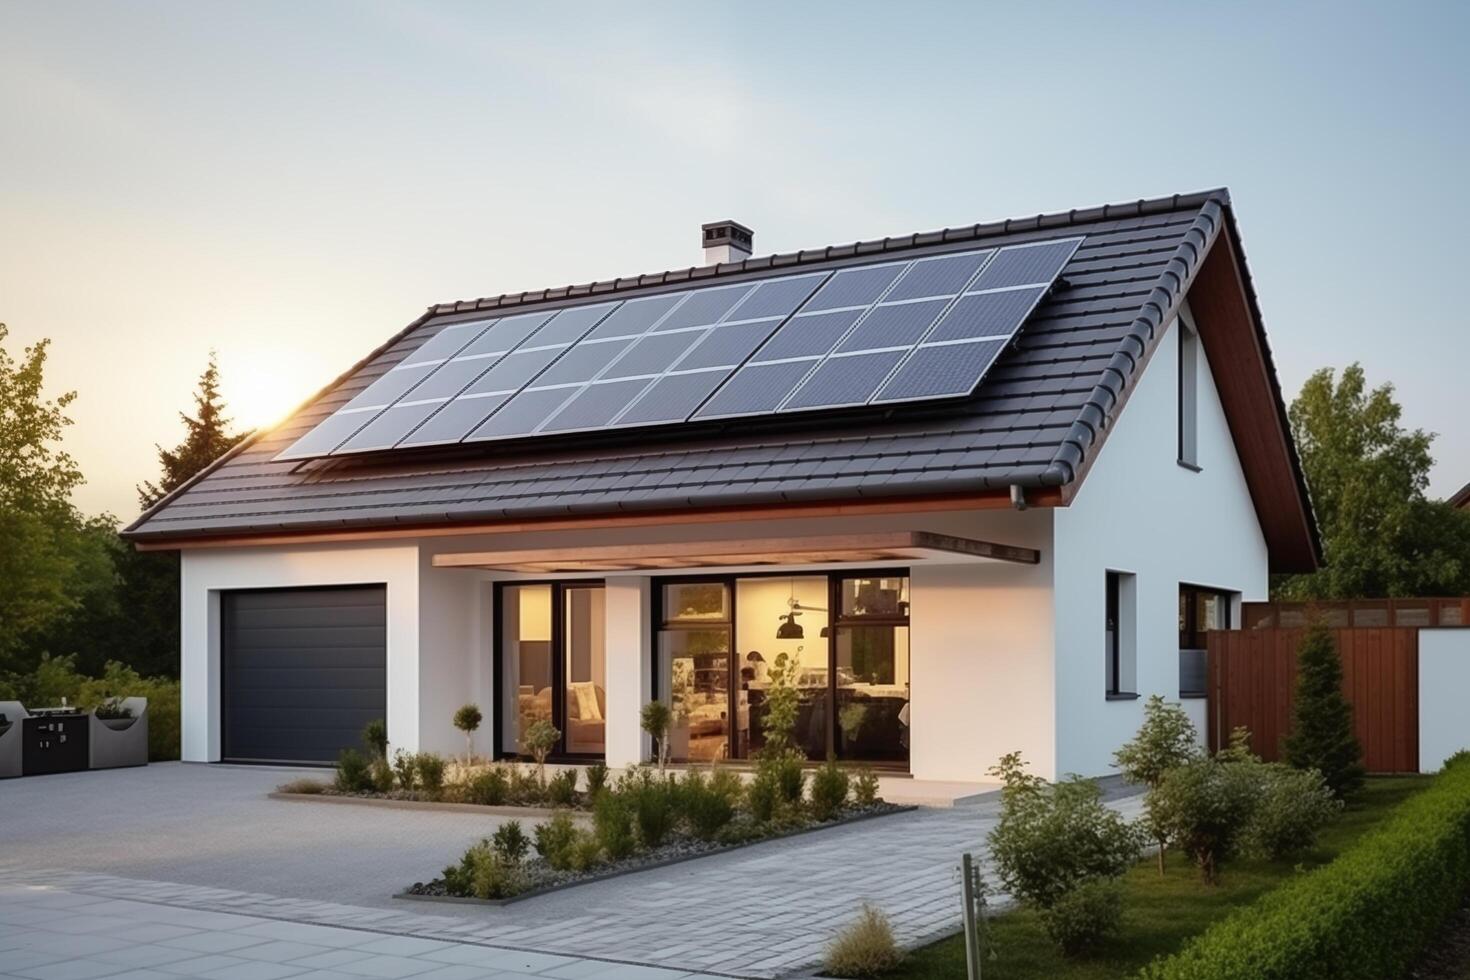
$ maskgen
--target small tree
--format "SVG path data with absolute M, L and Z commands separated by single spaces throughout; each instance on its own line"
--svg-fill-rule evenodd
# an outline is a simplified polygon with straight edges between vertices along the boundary
M 537 781 L 541 787 L 545 788 L 545 775 L 544 768 L 547 757 L 560 739 L 561 732 L 547 719 L 538 719 L 530 724 L 521 734 L 521 745 L 533 758 L 537 767 Z
M 476 704 L 470 703 L 462 706 L 457 710 L 453 718 L 453 725 L 465 734 L 467 751 L 465 763 L 467 767 L 471 764 L 473 756 L 473 735 L 483 720 L 482 712 Z
M 796 685 L 797 662 L 785 652 L 778 654 L 768 673 L 764 722 L 764 752 L 777 756 L 795 745 L 796 722 L 799 710 L 799 692 Z
M 1332 633 L 1322 622 L 1314 622 L 1308 630 L 1298 653 L 1298 677 L 1294 701 L 1292 730 L 1285 743 L 1286 760 L 1297 769 L 1317 769 L 1335 794 L 1341 799 L 1361 787 L 1364 776 L 1360 746 L 1352 730 L 1352 709 L 1343 695 L 1341 666 Z
M 653 700 L 643 706 L 640 713 L 640 722 L 642 730 L 652 738 L 655 744 L 657 765 L 660 772 L 665 769 L 669 755 L 669 734 L 672 718 L 669 706 L 662 701 Z
M 1159 695 L 1152 695 L 1144 706 L 1144 722 L 1135 737 L 1114 754 L 1115 763 L 1128 782 L 1144 785 L 1149 790 L 1156 789 L 1166 773 L 1185 764 L 1198 757 L 1197 733 L 1187 714 L 1179 704 L 1167 704 Z M 1149 830 L 1158 846 L 1158 867 L 1161 875 L 1165 873 L 1165 853 L 1168 837 L 1164 830 L 1149 820 Z

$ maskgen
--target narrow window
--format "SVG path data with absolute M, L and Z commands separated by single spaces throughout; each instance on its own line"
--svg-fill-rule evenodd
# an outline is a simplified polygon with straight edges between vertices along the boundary
M 1106 694 L 1110 697 L 1134 697 L 1136 676 L 1135 611 L 1136 577 L 1132 574 L 1109 571 L 1106 575 L 1105 598 L 1105 614 Z
M 1183 466 L 1198 467 L 1197 424 L 1198 336 L 1191 322 L 1182 313 L 1177 320 L 1179 325 L 1178 344 L 1178 460 Z

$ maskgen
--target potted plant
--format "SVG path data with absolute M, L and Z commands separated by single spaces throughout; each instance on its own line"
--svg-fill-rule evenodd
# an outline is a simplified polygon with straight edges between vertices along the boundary
M 89 769 L 101 769 L 146 765 L 148 761 L 148 748 L 147 699 L 138 697 L 109 697 L 93 706 L 89 719 Z

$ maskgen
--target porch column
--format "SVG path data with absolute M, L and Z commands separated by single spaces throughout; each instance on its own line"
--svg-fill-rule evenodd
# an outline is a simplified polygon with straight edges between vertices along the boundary
M 651 614 L 652 581 L 648 576 L 608 577 L 605 584 L 606 629 L 606 764 L 614 769 L 642 762 L 649 754 L 648 740 L 641 732 L 638 715 L 651 696 L 652 633 Z

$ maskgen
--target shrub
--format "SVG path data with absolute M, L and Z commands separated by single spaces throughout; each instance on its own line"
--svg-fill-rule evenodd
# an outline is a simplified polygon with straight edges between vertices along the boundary
M 647 848 L 656 848 L 662 844 L 672 829 L 676 818 L 676 784 L 645 769 L 636 768 L 629 771 L 619 782 L 616 795 L 623 799 L 636 820 L 640 842 Z
M 335 786 L 340 791 L 348 793 L 367 792 L 372 790 L 369 761 L 360 751 L 344 748 L 339 755 L 335 780 Z
M 278 792 L 308 795 L 314 795 L 321 794 L 328 788 L 328 784 L 312 778 L 300 778 L 278 786 Z
M 533 833 L 534 845 L 538 853 L 549 866 L 557 870 L 568 870 L 571 866 L 572 854 L 578 835 L 578 829 L 567 814 L 559 813 L 544 823 L 537 825 Z
M 570 807 L 575 803 L 576 795 L 577 771 L 573 769 L 565 769 L 555 774 L 548 780 L 545 793 L 545 801 L 555 807 Z
M 1120 928 L 1123 906 L 1123 889 L 1118 879 L 1094 878 L 1083 882 L 1075 888 L 1060 895 L 1053 905 L 1042 912 L 1043 929 L 1067 956 L 1078 956 L 1091 951 Z
M 446 867 L 443 874 L 446 889 L 450 894 L 463 897 L 471 895 L 481 899 L 501 899 L 511 897 L 524 891 L 527 886 L 527 877 L 518 862 L 508 860 L 489 840 L 483 840 L 467 849 L 459 865 Z
M 867 807 L 875 805 L 879 800 L 879 780 L 877 774 L 871 769 L 867 767 L 861 767 L 852 777 L 852 789 L 854 802 L 859 806 Z
M 522 805 L 535 805 L 541 803 L 544 797 L 544 785 L 534 776 L 523 771 L 520 766 L 513 764 L 508 768 L 509 802 Z
M 473 755 L 473 736 L 483 720 L 482 712 L 476 704 L 471 703 L 461 706 L 455 713 L 452 720 L 454 726 L 465 734 L 466 742 L 466 765 L 469 765 Z
M 714 769 L 710 775 L 708 786 L 710 792 L 719 795 L 728 801 L 732 808 L 738 805 L 745 792 L 745 785 L 739 776 L 730 770 L 722 769 Z
M 597 836 L 584 830 L 579 829 L 574 836 L 570 853 L 570 869 L 579 872 L 588 870 L 602 863 L 603 848 Z
M 416 756 L 401 749 L 394 754 L 392 765 L 399 789 L 409 793 L 417 788 L 417 775 Z
M 851 978 L 865 978 L 878 976 L 897 967 L 904 956 L 896 942 L 889 920 L 883 912 L 865 903 L 856 919 L 839 931 L 827 948 L 824 960 L 825 973 L 834 977 Z
M 1196 730 L 1181 705 L 1167 703 L 1158 695 L 1151 695 L 1144 706 L 1144 721 L 1134 738 L 1113 754 L 1115 763 L 1127 781 L 1155 790 L 1167 771 L 1186 764 L 1200 755 Z M 1164 874 L 1167 833 L 1146 816 L 1148 828 L 1158 846 L 1158 866 L 1160 874 Z
M 446 761 L 443 757 L 431 752 L 420 752 L 415 755 L 413 764 L 418 788 L 430 799 L 440 798 L 443 789 Z
M 497 766 L 474 773 L 464 785 L 463 794 L 465 801 L 476 804 L 494 806 L 504 805 L 510 797 L 510 783 L 505 770 Z
M 589 799 L 594 798 L 606 787 L 608 780 L 608 768 L 603 762 L 595 762 L 586 767 L 586 793 Z
M 381 719 L 375 719 L 365 726 L 363 734 L 363 740 L 370 753 L 379 758 L 386 758 L 388 742 L 387 731 L 385 721 Z
M 1011 895 L 1039 909 L 1045 921 L 1056 920 L 1058 936 L 1091 935 L 1090 942 L 1105 935 L 1118 921 L 1099 920 L 1089 928 L 1075 920 L 1097 906 L 1090 895 L 1077 897 L 1074 892 L 1100 881 L 1119 877 L 1136 861 L 1142 844 L 1139 832 L 1102 803 L 1100 790 L 1094 783 L 1074 777 L 1054 785 L 1026 772 L 1018 753 L 1010 753 L 989 771 L 1004 781 L 1000 820 L 988 838 L 999 877 Z
M 497 828 L 491 840 L 496 853 L 504 860 L 513 864 L 520 864 L 530 848 L 530 840 L 525 834 L 519 821 L 511 820 Z
M 746 805 L 753 819 L 759 824 L 766 824 L 774 819 L 781 800 L 780 790 L 773 773 L 758 769 L 745 791 Z
M 786 748 L 775 748 L 768 745 L 760 754 L 757 760 L 755 781 L 768 783 L 775 795 L 777 808 L 788 810 L 800 804 L 804 794 L 805 778 L 805 757 L 797 750 Z
M 611 860 L 620 860 L 632 854 L 636 845 L 633 827 L 633 812 L 628 800 L 620 793 L 607 792 L 599 795 L 594 806 L 594 824 L 595 834 L 598 842 Z
M 668 734 L 672 718 L 669 706 L 662 701 L 654 700 L 644 705 L 640 712 L 640 725 L 643 731 L 649 735 L 655 744 L 657 765 L 661 772 L 665 768 L 669 755 Z
M 1400 804 L 1383 824 L 1366 834 L 1331 863 L 1295 877 L 1191 940 L 1179 953 L 1151 964 L 1141 975 L 1148 980 L 1372 980 L 1402 976 L 1460 906 L 1470 875 L 1470 762 L 1453 760 L 1426 790 Z
M 849 790 L 849 776 L 837 763 L 834 759 L 830 758 L 813 776 L 810 791 L 810 806 L 812 815 L 816 820 L 825 822 L 832 819 L 845 804 Z
M 1321 774 L 1313 770 L 1300 770 L 1277 764 L 1261 764 L 1258 785 L 1259 797 L 1242 836 L 1242 848 L 1245 852 L 1272 860 L 1279 860 L 1304 853 L 1314 846 L 1319 831 L 1340 813 L 1343 804 L 1332 793 Z
M 679 788 L 684 814 L 694 835 L 704 840 L 714 840 L 734 817 L 734 801 L 739 795 L 732 797 L 722 781 L 720 785 L 714 785 L 721 776 L 736 780 L 736 795 L 739 791 L 738 778 L 729 773 L 718 772 L 708 780 L 698 771 L 689 771 Z
M 371 759 L 370 771 L 371 789 L 376 792 L 386 794 L 392 791 L 395 781 L 395 774 L 392 767 L 384 756 L 376 756 Z
M 1318 769 L 1334 793 L 1341 798 L 1360 788 L 1364 777 L 1361 749 L 1352 729 L 1352 708 L 1342 693 L 1342 671 L 1332 632 L 1318 621 L 1308 629 L 1298 653 L 1298 675 L 1293 708 L 1292 729 L 1284 744 L 1287 761 L 1297 769 Z
M 1157 787 L 1148 793 L 1145 804 L 1148 821 L 1196 862 L 1206 883 L 1217 884 L 1220 864 L 1238 852 L 1247 826 L 1255 810 L 1261 783 L 1258 763 L 1245 753 L 1238 734 L 1230 748 L 1213 757 L 1202 756 L 1186 765 L 1167 772 Z

